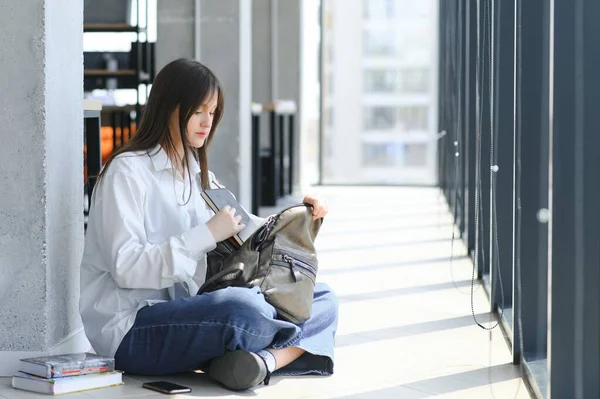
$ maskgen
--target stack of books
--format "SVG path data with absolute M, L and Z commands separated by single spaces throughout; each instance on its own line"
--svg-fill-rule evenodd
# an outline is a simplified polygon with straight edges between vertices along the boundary
M 21 359 L 18 371 L 12 378 L 12 384 L 13 388 L 51 395 L 55 395 L 114 386 L 123 384 L 121 372 L 115 371 L 113 358 L 105 357 L 87 353 L 79 353 L 33 358 Z

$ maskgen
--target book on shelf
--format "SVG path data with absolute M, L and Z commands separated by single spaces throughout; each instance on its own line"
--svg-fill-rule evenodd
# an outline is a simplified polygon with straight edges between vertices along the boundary
M 75 353 L 71 354 L 66 354 L 42 357 L 26 358 L 20 360 L 19 371 L 32 375 L 44 378 L 57 378 L 71 376 L 114 371 L 114 358 L 107 357 L 89 353 Z
M 89 374 L 83 374 L 65 377 L 53 378 L 45 378 L 21 372 L 17 372 L 12 379 L 12 384 L 13 388 L 50 395 L 56 395 L 76 392 L 122 385 L 122 373 L 117 371 Z
M 245 228 L 233 236 L 227 241 L 238 249 L 260 226 L 256 224 L 250 216 L 245 210 L 237 201 L 233 195 L 228 189 L 221 187 L 222 188 L 208 189 L 204 190 L 201 194 L 203 198 L 211 210 L 216 213 L 227 205 L 236 210 L 235 216 L 241 216 L 240 224 L 246 224 Z

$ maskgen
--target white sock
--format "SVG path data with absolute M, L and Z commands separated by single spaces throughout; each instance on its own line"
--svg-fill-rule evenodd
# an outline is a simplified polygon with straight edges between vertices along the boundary
M 266 350 L 262 350 L 256 353 L 256 354 L 265 360 L 268 370 L 269 373 L 272 373 L 276 368 L 276 364 L 277 364 L 276 360 L 274 356 L 270 351 Z

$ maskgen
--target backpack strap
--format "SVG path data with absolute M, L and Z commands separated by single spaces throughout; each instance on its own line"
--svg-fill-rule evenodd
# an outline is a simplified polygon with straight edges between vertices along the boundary
M 222 270 L 211 277 L 202 285 L 198 291 L 198 294 L 201 294 L 207 291 L 211 291 L 212 286 L 221 283 L 238 279 L 242 275 L 243 271 L 243 264 L 237 263 L 232 266 L 224 270 Z

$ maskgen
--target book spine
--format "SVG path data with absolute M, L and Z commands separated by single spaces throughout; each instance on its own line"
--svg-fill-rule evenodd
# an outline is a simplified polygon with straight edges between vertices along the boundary
M 235 240 L 237 245 L 235 246 L 238 248 L 242 246 L 244 242 L 237 233 L 233 237 Z
M 51 371 L 51 378 L 56 378 L 88 374 L 104 372 L 110 372 L 114 371 L 114 360 L 102 360 L 104 361 L 84 362 L 77 362 L 54 366 Z
M 204 191 L 203 193 L 202 191 L 201 196 L 209 207 L 214 213 L 217 213 L 219 210 L 215 203 L 212 200 Z

